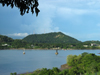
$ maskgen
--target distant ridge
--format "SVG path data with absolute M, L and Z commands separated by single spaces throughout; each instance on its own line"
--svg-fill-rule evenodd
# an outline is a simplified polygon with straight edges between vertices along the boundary
M 0 35 L 0 43 L 4 43 L 13 42 L 14 40 L 13 39 L 9 37 L 4 35 Z
M 74 38 L 64 34 L 61 32 L 51 32 L 53 33 L 40 34 L 35 34 L 29 35 L 22 39 L 24 40 L 31 43 L 81 43 L 81 41 L 78 41 L 78 40 Z

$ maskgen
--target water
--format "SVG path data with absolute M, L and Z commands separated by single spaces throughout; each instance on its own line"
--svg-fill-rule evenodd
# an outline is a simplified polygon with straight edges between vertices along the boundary
M 97 55 L 100 55 L 100 54 L 97 53 L 100 53 L 100 50 L 69 50 L 63 51 L 65 50 L 59 50 L 58 53 L 60 54 L 56 55 L 55 54 L 56 51 L 54 50 L 25 50 L 25 53 L 27 54 L 23 54 L 23 50 L 0 50 L 0 75 L 10 75 L 11 71 L 12 73 L 17 72 L 18 74 L 27 72 L 31 72 L 37 69 L 46 68 L 48 68 L 53 69 L 51 68 L 56 67 L 60 68 L 61 65 L 66 63 L 67 61 L 66 62 L 67 55 L 71 55 L 70 54 L 74 55 L 78 55 L 84 52 L 93 53 Z

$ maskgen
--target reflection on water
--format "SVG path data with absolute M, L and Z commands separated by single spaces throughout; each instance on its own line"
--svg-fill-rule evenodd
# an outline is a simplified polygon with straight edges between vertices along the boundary
M 93 53 L 97 54 L 95 55 L 100 55 L 100 54 L 97 53 L 100 53 L 100 50 L 65 50 L 67 51 L 62 50 L 58 50 L 56 51 L 60 53 L 57 55 L 55 55 L 55 51 L 57 50 L 25 50 L 25 54 L 23 54 L 23 50 L 0 50 L 0 75 L 9 75 L 12 71 L 12 73 L 16 72 L 18 73 L 31 72 L 39 68 L 49 68 L 56 67 L 60 68 L 60 64 L 61 65 L 66 63 L 67 55 L 73 54 L 74 55 L 78 55 L 84 52 Z

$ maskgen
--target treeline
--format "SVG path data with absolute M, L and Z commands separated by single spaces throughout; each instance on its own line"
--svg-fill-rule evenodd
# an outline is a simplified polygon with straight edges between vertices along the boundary
M 84 43 L 73 43 L 75 44 L 67 43 L 69 44 L 65 43 L 67 44 L 63 43 L 48 43 L 50 44 L 46 43 L 36 43 L 32 44 L 36 47 L 33 48 L 38 48 L 45 49 L 43 48 L 51 49 L 55 48 L 56 49 L 100 49 L 100 47 L 98 46 L 91 46 L 91 43 L 86 44 L 87 43 L 82 42 Z M 84 44 L 85 45 L 87 46 L 85 48 Z
M 71 65 L 71 68 L 62 70 L 62 71 L 59 69 L 55 67 L 54 67 L 51 69 L 44 68 L 39 70 L 35 70 L 33 73 L 23 74 L 20 75 L 100 75 L 100 56 L 96 56 L 95 54 L 91 53 L 90 54 L 85 52 L 81 54 L 77 56 L 78 55 L 68 55 L 67 58 L 67 63 L 70 67 Z
M 85 47 L 84 46 L 85 43 L 78 43 L 74 44 L 68 43 L 70 44 L 58 43 L 53 44 L 55 43 L 29 43 L 25 41 L 17 39 L 15 40 L 12 41 L 14 42 L 9 42 L 5 43 L 7 42 L 1 43 L 0 44 L 0 49 L 9 49 L 14 48 L 18 49 L 19 48 L 32 49 L 100 49 L 100 47 L 96 46 L 91 46 L 90 44 L 86 44 L 89 46 Z M 5 46 L 3 46 L 4 43 Z M 8 45 L 5 45 L 6 44 Z
M 32 48 L 31 45 L 31 43 L 26 43 L 28 42 L 21 40 L 17 39 L 12 42 L 2 43 L 0 45 L 0 49 L 11 49 L 16 48 L 14 49 L 22 48 L 29 49 L 27 48 Z
M 19 39 L 15 39 L 15 40 L 11 38 L 6 36 L 0 35 L 0 49 L 6 49 L 17 48 L 15 49 L 20 48 L 32 48 L 31 45 L 31 43 L 29 43 L 23 40 Z

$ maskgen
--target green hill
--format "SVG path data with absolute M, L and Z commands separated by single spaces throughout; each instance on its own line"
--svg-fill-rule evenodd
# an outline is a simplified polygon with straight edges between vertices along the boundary
M 31 43 L 80 43 L 82 41 L 79 41 L 76 39 L 64 34 L 60 32 L 51 32 L 53 33 L 41 34 L 33 34 L 28 36 L 22 39 L 24 40 Z
M 15 41 L 11 38 L 7 36 L 1 35 L 0 36 L 0 43 L 5 43 L 12 42 Z

